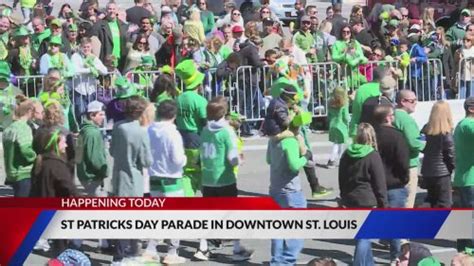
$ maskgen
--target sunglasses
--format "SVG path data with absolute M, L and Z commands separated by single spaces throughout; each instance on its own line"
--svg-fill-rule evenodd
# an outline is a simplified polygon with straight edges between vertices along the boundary
M 146 42 L 138 42 L 138 44 L 146 45 L 148 43 Z
M 233 13 L 234 16 L 240 16 L 242 14 L 238 13 Z
M 206 5 L 206 3 L 204 2 L 200 2 L 199 5 Z
M 372 55 L 379 57 L 383 56 L 381 55 L 383 54 L 375 53 Z
M 311 24 L 311 22 L 309 21 L 304 21 L 301 23 L 306 24 Z
M 261 13 L 267 14 L 271 13 L 268 11 L 261 11 Z

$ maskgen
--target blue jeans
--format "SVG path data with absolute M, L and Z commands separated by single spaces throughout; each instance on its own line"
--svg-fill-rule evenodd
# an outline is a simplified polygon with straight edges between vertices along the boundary
M 388 201 L 389 207 L 394 208 L 403 208 L 405 207 L 408 196 L 408 190 L 404 187 L 400 188 L 387 190 Z M 390 242 L 390 260 L 394 261 L 400 254 L 401 252 L 401 244 L 400 239 L 391 239 Z
M 459 98 L 461 99 L 465 99 L 469 97 L 474 95 L 474 82 L 471 80 L 465 80 L 467 81 L 461 80 L 461 84 L 459 92 Z
M 27 179 L 22 179 L 22 180 L 11 183 L 12 188 L 13 186 L 14 193 L 14 197 L 29 197 L 30 193 L 31 185 L 31 178 L 25 178 Z
M 373 266 L 374 262 L 371 243 L 372 244 L 370 239 L 359 239 L 358 241 L 357 239 L 354 255 L 353 262 L 352 266 Z
M 462 208 L 474 208 L 474 186 L 469 186 L 465 187 L 458 187 L 458 191 L 460 192 L 460 203 Z
M 86 113 L 88 104 L 93 101 L 96 100 L 96 94 L 95 92 L 89 95 L 83 95 L 75 91 L 73 91 L 74 97 L 74 115 L 76 122 L 80 125 L 82 124 L 84 116 Z
M 271 239 L 271 253 L 272 257 L 271 260 L 270 265 L 294 265 L 296 261 L 299 254 L 303 248 L 304 240 L 298 239 Z M 302 191 L 298 191 L 288 192 L 281 191 L 274 193 L 270 193 L 270 196 L 283 208 L 306 208 L 307 204 L 304 196 Z

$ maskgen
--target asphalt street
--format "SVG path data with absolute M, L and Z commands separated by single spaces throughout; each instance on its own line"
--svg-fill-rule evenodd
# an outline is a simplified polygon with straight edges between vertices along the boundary
M 267 196 L 269 183 L 269 167 L 265 161 L 267 138 L 253 138 L 245 140 L 244 149 L 245 162 L 240 169 L 238 180 L 239 196 Z M 321 184 L 335 189 L 334 193 L 322 198 L 312 199 L 308 184 L 302 172 L 301 176 L 305 194 L 308 200 L 308 208 L 330 208 L 336 206 L 336 198 L 338 194 L 337 169 L 327 169 L 321 166 L 327 162 L 330 155 L 331 147 L 327 134 L 313 133 L 310 138 L 316 163 L 318 164 L 317 171 Z M 336 259 L 339 265 L 347 265 L 351 262 L 354 249 L 354 240 L 305 240 L 305 247 L 300 256 L 299 261 L 303 264 L 316 257 L 330 257 Z M 267 263 L 270 257 L 270 240 L 242 240 L 243 245 L 255 250 L 254 258 L 244 265 L 261 265 Z M 426 243 L 434 255 L 444 263 L 448 263 L 455 254 L 455 240 L 428 240 L 420 242 Z M 110 263 L 111 255 L 99 253 L 96 249 L 97 241 L 91 240 L 84 243 L 85 251 L 91 258 L 95 265 L 105 265 Z M 232 253 L 232 248 L 230 244 L 221 250 L 216 250 L 217 256 L 212 262 L 192 262 L 192 265 L 215 265 L 232 264 L 230 257 Z M 188 240 L 182 242 L 183 246 L 180 251 L 181 255 L 190 260 L 199 243 L 195 240 Z M 48 253 L 33 253 L 28 258 L 25 265 L 44 265 L 48 259 Z M 381 265 L 388 263 L 388 250 L 383 249 L 378 244 L 374 244 L 374 255 L 377 263 Z M 12 192 L 10 188 L 0 185 L 0 196 L 10 196 Z M 0 184 L 3 184 L 4 177 L 3 160 L 0 161 Z M 418 201 L 422 201 L 425 194 L 420 190 Z M 165 245 L 160 245 L 160 250 L 165 256 Z M 0 145 L 0 154 L 4 153 Z

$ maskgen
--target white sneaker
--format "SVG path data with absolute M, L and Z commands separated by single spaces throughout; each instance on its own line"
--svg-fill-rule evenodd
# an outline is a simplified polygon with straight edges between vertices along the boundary
M 163 263 L 166 264 L 170 265 L 173 264 L 182 264 L 186 262 L 186 260 L 185 258 L 180 256 L 176 254 L 174 255 L 166 255 L 164 259 L 163 258 Z
M 210 256 L 210 252 L 207 250 L 208 251 L 203 251 L 199 250 L 192 256 L 195 258 L 202 261 L 208 261 Z
M 237 262 L 249 260 L 252 258 L 254 251 L 255 250 L 249 250 L 245 248 L 241 248 L 241 249 L 238 253 L 234 253 L 232 256 L 232 261 Z
M 46 239 L 42 239 L 40 238 L 35 245 L 33 249 L 36 250 L 41 250 L 45 252 L 48 252 L 50 250 L 50 246 L 47 240 Z

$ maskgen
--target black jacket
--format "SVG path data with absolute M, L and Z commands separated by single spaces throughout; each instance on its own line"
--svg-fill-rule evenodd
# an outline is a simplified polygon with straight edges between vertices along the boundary
M 356 34 L 355 35 L 355 39 L 361 44 L 365 46 L 367 46 L 371 48 L 380 47 L 381 45 L 377 38 L 375 36 L 371 31 L 367 29 L 363 29 L 363 30 Z M 369 55 L 365 52 L 364 50 L 364 54 Z
M 143 17 L 151 17 L 152 15 L 150 11 L 143 7 L 138 6 L 134 6 L 126 10 L 126 21 L 136 25 L 140 25 L 140 22 Z
M 106 56 L 111 55 L 113 51 L 113 42 L 112 35 L 109 25 L 108 27 L 108 22 L 107 18 L 104 19 L 95 24 L 92 30 L 92 35 L 97 36 L 101 43 L 101 49 L 99 58 L 102 62 L 106 62 L 105 61 Z M 123 70 L 123 68 L 127 54 L 127 49 L 126 45 L 127 41 L 127 25 L 118 19 L 117 19 L 119 27 L 120 35 L 120 46 L 121 57 L 119 61 L 119 70 Z
M 387 185 L 387 190 L 405 187 L 404 186 L 408 183 L 409 177 L 409 152 L 408 145 L 403 134 L 392 126 L 378 126 L 375 128 L 378 148 L 384 166 Z
M 342 205 L 346 207 L 378 207 L 383 208 L 388 206 L 387 201 L 387 190 L 384 170 L 381 158 L 378 152 L 374 151 L 362 158 L 354 158 L 349 156 L 347 150 L 342 156 L 339 167 L 339 184 L 341 200 Z
M 425 148 L 423 152 L 424 156 L 422 164 L 421 174 L 425 177 L 441 177 L 449 175 L 452 173 L 455 167 L 454 156 L 455 153 L 454 148 L 454 143 L 452 134 L 447 134 L 443 135 L 426 135 L 426 144 Z M 421 131 L 424 132 L 426 127 Z
M 332 28 L 331 35 L 335 36 L 339 41 L 341 39 L 340 32 L 343 26 L 348 23 L 348 19 L 339 14 L 335 14 L 333 17 L 332 21 L 331 21 L 333 26 Z
M 278 134 L 287 129 L 290 123 L 289 113 L 289 109 L 286 103 L 279 97 L 271 100 L 269 106 L 267 110 L 267 114 L 265 118 L 263 126 L 263 130 L 264 134 L 270 136 L 274 136 Z
M 379 105 L 384 105 L 393 106 L 393 103 L 386 97 L 381 95 L 379 96 L 371 97 L 364 101 L 361 111 L 361 114 L 359 123 L 368 123 L 372 125 L 375 128 L 376 124 L 374 120 L 374 112 L 375 108 Z
M 30 195 L 33 197 L 68 197 L 73 196 L 77 193 L 75 191 L 74 178 L 69 169 L 66 162 L 61 158 L 54 154 L 43 154 L 41 160 L 42 160 L 40 166 L 36 165 L 32 170 L 32 183 Z
M 240 44 L 240 49 L 238 53 L 241 59 L 242 65 L 243 66 L 261 67 L 265 64 L 260 60 L 260 57 L 258 49 L 254 44 L 249 41 Z

